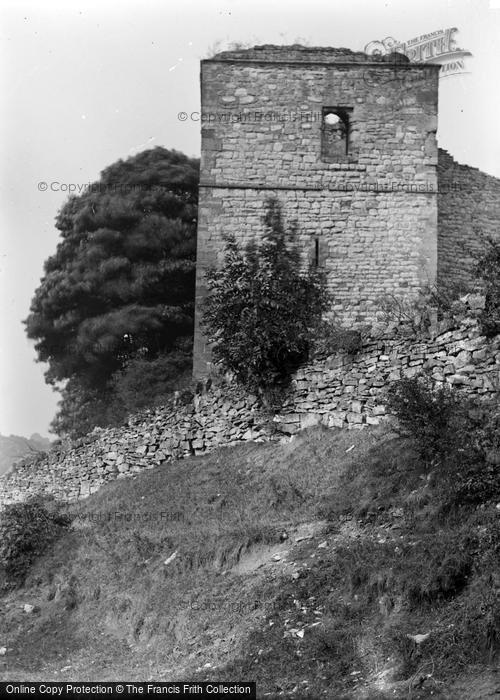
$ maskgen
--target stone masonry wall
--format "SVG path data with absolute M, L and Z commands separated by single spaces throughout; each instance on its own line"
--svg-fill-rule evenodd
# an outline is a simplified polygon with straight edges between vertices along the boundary
M 96 429 L 85 437 L 57 447 L 36 457 L 20 460 L 10 472 L 0 478 L 0 504 L 24 499 L 29 494 L 39 492 L 49 493 L 63 500 L 72 500 L 83 498 L 96 491 L 106 482 L 119 478 L 124 478 L 172 459 L 201 454 L 217 447 L 231 445 L 244 440 L 258 440 L 267 439 L 269 432 L 266 419 L 261 416 L 255 398 L 244 395 L 235 388 L 224 386 L 196 396 L 186 404 L 170 405 L 131 416 L 126 426 L 118 428 Z
M 248 440 L 265 441 L 291 435 L 310 425 L 320 423 L 328 427 L 358 428 L 379 423 L 385 417 L 385 389 L 390 382 L 403 376 L 412 376 L 424 368 L 430 370 L 437 385 L 447 382 L 472 395 L 489 399 L 497 397 L 500 384 L 500 336 L 489 340 L 482 336 L 475 318 L 466 318 L 456 327 L 441 326 L 432 337 L 418 340 L 391 335 L 371 340 L 356 355 L 336 354 L 305 367 L 294 378 L 292 392 L 281 413 L 271 419 L 260 411 L 255 397 L 246 396 L 232 386 L 223 383 L 195 396 L 188 404 L 160 408 L 132 417 L 124 428 L 99 429 L 82 439 L 38 457 L 22 461 L 9 473 L 0 478 L 0 504 L 21 500 L 37 492 L 49 493 L 63 500 L 84 498 L 107 482 L 130 476 L 173 459 L 208 453 L 215 448 Z
M 282 427 L 292 432 L 314 422 L 321 422 L 329 427 L 350 428 L 361 428 L 365 425 L 376 425 L 386 416 L 385 399 L 386 389 L 391 382 L 406 377 L 411 377 L 424 370 L 431 372 L 435 386 L 452 385 L 469 395 L 487 399 L 497 399 L 500 391 L 500 336 L 489 340 L 482 336 L 475 319 L 469 318 L 462 321 L 459 328 L 446 329 L 447 324 L 441 324 L 439 333 L 419 341 L 406 338 L 381 337 L 367 342 L 362 351 L 354 356 L 339 354 L 305 367 L 296 374 L 291 397 L 279 417 Z
M 194 376 L 206 375 L 209 355 L 200 328 L 200 306 L 206 294 L 204 274 L 207 267 L 220 261 L 225 234 L 234 234 L 240 245 L 262 233 L 265 198 L 276 196 L 282 204 L 286 222 L 297 221 L 298 241 L 306 259 L 319 247 L 319 264 L 326 266 L 329 289 L 335 302 L 332 311 L 348 324 L 363 324 L 374 320 L 380 295 L 410 296 L 435 281 L 437 246 L 437 102 L 438 66 L 401 63 L 397 56 L 385 61 L 343 49 L 308 49 L 297 47 L 264 47 L 245 51 L 227 52 L 201 63 L 202 138 L 198 233 Z M 322 154 L 323 108 L 342 108 L 349 112 L 349 152 L 326 162 Z
M 488 236 L 500 241 L 500 180 L 475 168 L 460 164 L 453 159 L 446 151 L 439 149 L 438 164 L 438 284 L 443 290 L 457 288 L 463 293 L 477 283 L 474 269 L 485 248 L 483 237 Z

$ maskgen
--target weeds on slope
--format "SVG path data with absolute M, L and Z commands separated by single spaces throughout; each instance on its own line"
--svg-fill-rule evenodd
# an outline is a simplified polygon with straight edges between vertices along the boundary
M 285 583 L 283 594 L 275 599 L 276 622 L 296 617 L 295 604 L 311 606 L 322 611 L 313 627 L 305 625 L 303 637 L 291 640 L 281 626 L 259 626 L 248 639 L 248 648 L 226 668 L 229 673 L 252 673 L 272 697 L 417 697 L 455 698 L 451 685 L 457 674 L 470 670 L 496 667 L 500 650 L 500 502 L 498 406 L 480 407 L 450 388 L 433 389 L 425 377 L 398 383 L 392 389 L 392 406 L 400 418 L 401 431 L 351 462 L 318 503 L 318 514 L 331 522 L 332 546 L 295 581 Z M 346 525 L 351 525 L 352 538 L 334 538 Z
M 272 590 L 256 593 L 244 578 L 227 574 L 250 549 L 281 543 L 292 524 L 315 520 L 320 497 L 354 458 L 349 449 L 354 436 L 318 428 L 307 431 L 291 441 L 281 444 L 249 444 L 222 449 L 212 455 L 166 464 L 132 478 L 112 482 L 81 503 L 72 504 L 67 510 L 72 519 L 72 528 L 33 563 L 19 596 L 35 601 L 40 610 L 29 633 L 13 619 L 10 630 L 26 641 L 43 622 L 46 633 L 58 615 L 66 616 L 82 638 L 98 638 L 109 634 L 119 643 L 125 643 L 138 654 L 148 654 L 164 667 L 168 658 L 199 653 L 208 654 L 211 646 L 222 660 L 235 651 L 231 638 L 241 639 L 273 595 Z M 377 440 L 379 430 L 356 436 L 358 454 L 368 451 Z

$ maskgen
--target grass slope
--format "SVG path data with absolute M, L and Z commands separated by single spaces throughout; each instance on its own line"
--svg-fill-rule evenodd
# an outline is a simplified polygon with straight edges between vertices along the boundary
M 0 645 L 8 648 L 0 659 L 0 680 L 257 680 L 259 697 L 329 698 L 486 697 L 498 690 L 496 670 L 500 629 L 499 514 L 494 504 L 441 517 L 435 512 L 427 481 L 408 442 L 379 427 L 361 431 L 310 429 L 286 443 L 250 443 L 159 467 L 132 478 L 110 483 L 92 497 L 71 507 L 73 527 L 33 564 L 22 586 L 5 591 L 0 601 Z M 25 602 L 36 606 L 34 614 L 22 611 Z

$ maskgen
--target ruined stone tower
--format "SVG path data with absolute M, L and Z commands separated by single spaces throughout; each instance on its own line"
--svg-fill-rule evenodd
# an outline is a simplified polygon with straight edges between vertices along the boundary
M 437 221 L 437 141 L 438 65 L 410 63 L 398 53 L 387 57 L 370 56 L 345 49 L 264 46 L 247 50 L 227 51 L 201 63 L 201 109 L 202 135 L 198 237 L 194 369 L 195 377 L 204 375 L 209 354 L 200 328 L 200 305 L 206 293 L 204 271 L 221 258 L 224 234 L 233 233 L 241 244 L 261 234 L 265 199 L 273 195 L 281 201 L 285 222 L 297 221 L 300 247 L 313 263 L 325 267 L 333 302 L 332 310 L 348 327 L 374 321 L 381 295 L 411 296 L 436 279 Z

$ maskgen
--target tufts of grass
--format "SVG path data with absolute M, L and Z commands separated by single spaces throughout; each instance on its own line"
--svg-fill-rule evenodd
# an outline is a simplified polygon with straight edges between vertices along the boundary
M 420 490 L 419 506 L 428 503 L 428 497 L 425 492 L 425 470 L 413 449 L 410 441 L 398 438 L 389 433 L 381 443 L 376 443 L 362 455 L 357 454 L 355 459 L 348 463 L 339 477 L 339 481 L 322 496 L 319 509 L 320 514 L 332 521 L 337 521 L 340 516 L 351 516 L 366 522 L 379 523 L 392 519 L 394 511 L 409 505 L 408 497 L 413 491 L 416 495 Z
M 249 444 L 222 449 L 206 457 L 192 458 L 164 465 L 132 478 L 112 482 L 84 501 L 68 506 L 67 513 L 74 525 L 29 569 L 24 592 L 47 601 L 46 616 L 54 616 L 57 611 L 72 618 L 72 627 L 91 637 L 107 635 L 143 650 L 160 661 L 184 648 L 211 649 L 214 645 L 212 629 L 225 628 L 224 636 L 239 635 L 268 599 L 266 591 L 255 594 L 250 583 L 242 587 L 240 578 L 227 574 L 251 548 L 279 544 L 284 531 L 296 524 L 316 519 L 318 499 L 354 457 L 345 451 L 353 444 L 353 436 L 316 427 L 283 444 Z M 370 449 L 378 433 L 356 434 L 358 455 Z M 45 618 L 43 610 L 35 626 Z

